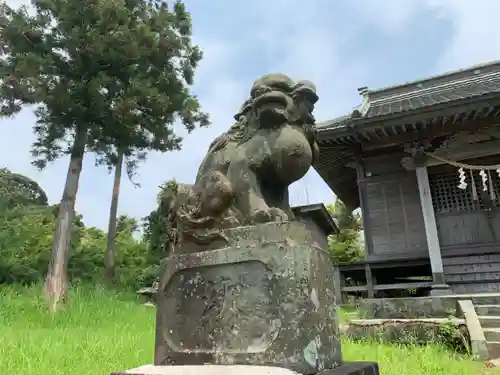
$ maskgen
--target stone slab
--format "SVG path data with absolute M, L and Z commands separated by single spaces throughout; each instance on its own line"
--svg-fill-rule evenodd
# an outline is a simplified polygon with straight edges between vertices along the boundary
M 371 340 L 413 345 L 417 343 L 424 344 L 430 342 L 441 342 L 452 345 L 459 351 L 465 351 L 468 349 L 464 346 L 464 342 L 467 342 L 469 337 L 465 320 L 461 319 L 423 319 L 388 319 L 356 320 L 350 321 L 348 325 L 342 327 L 344 337 L 350 340 Z M 447 329 L 443 332 L 443 325 L 447 325 Z
M 146 365 L 137 368 L 121 372 L 112 373 L 111 375 L 296 375 L 297 373 L 291 370 L 279 367 L 261 366 L 235 365 L 216 365 L 194 366 L 164 366 Z M 324 370 L 317 375 L 380 375 L 377 363 L 363 362 L 347 362 L 331 370 Z
M 500 358 L 495 358 L 490 360 L 486 362 L 485 363 L 485 367 L 488 368 L 496 368 L 500 367 Z
M 295 375 L 296 373 L 288 369 L 277 367 L 260 366 L 238 365 L 207 365 L 199 366 L 195 365 L 189 366 L 166 366 L 146 365 L 137 368 L 120 372 L 110 374 L 113 375 Z
M 490 358 L 499 358 L 500 361 L 500 342 L 487 342 L 488 353 L 489 353 Z
M 483 331 L 485 338 L 487 342 L 500 342 L 500 329 L 492 328 L 484 328 Z
M 457 307 L 463 316 L 464 316 L 467 327 L 469 333 L 469 337 L 471 346 L 472 354 L 476 357 L 480 359 L 489 359 L 490 356 L 486 340 L 479 317 L 477 316 L 473 302 L 470 300 L 459 300 L 457 303 Z
M 434 284 L 431 289 L 430 294 L 430 296 L 435 297 L 446 296 L 455 294 L 453 292 L 447 284 Z
M 330 370 L 326 370 L 319 373 L 318 375 L 380 375 L 378 364 L 374 362 L 344 362 L 342 365 Z
M 166 268 L 158 293 L 155 365 L 200 365 L 204 364 L 278 366 L 304 374 L 314 374 L 326 368 L 333 368 L 342 363 L 333 286 L 333 267 L 328 253 L 319 247 L 312 237 L 312 233 L 301 222 L 270 223 L 228 230 L 223 234 L 227 240 L 227 248 L 184 254 L 176 254 L 164 262 Z
M 437 297 L 416 297 L 394 298 L 365 299 L 360 302 L 359 309 L 359 317 L 365 319 L 400 319 L 404 318 L 408 319 L 421 318 L 446 318 L 450 316 L 454 316 L 457 312 L 457 300 L 471 299 L 474 305 L 491 305 L 500 304 L 500 293 L 479 293 L 481 294 L 453 295 L 449 295 Z

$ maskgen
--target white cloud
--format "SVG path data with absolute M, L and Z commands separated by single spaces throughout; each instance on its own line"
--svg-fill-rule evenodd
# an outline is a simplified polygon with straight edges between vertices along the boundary
M 469 1 L 439 0 L 429 0 L 432 5 L 438 7 L 442 15 L 452 21 L 454 30 L 452 37 L 446 49 L 440 57 L 438 67 L 442 70 L 451 70 L 463 68 L 472 65 L 492 60 L 500 60 L 500 54 L 500 24 L 498 21 L 498 14 L 500 14 L 500 2 L 493 0 Z
M 466 1 L 458 0 L 407 0 L 397 1 L 375 0 L 366 1 L 360 0 L 354 0 L 350 3 L 358 8 L 362 21 L 372 25 L 391 34 L 411 31 L 411 24 L 415 22 L 424 22 L 431 14 L 435 18 L 439 18 L 443 24 L 451 24 L 452 30 L 450 39 L 445 32 L 435 35 L 436 40 L 443 39 L 445 47 L 437 58 L 435 72 L 436 73 L 459 69 L 488 61 L 500 59 L 500 44 L 496 42 L 500 37 L 500 24 L 497 19 L 500 12 L 500 2 L 496 0 Z
M 408 24 L 414 20 L 416 15 L 422 10 L 422 3 L 426 0 L 401 0 L 397 1 L 377 0 L 350 0 L 349 5 L 355 8 L 359 17 L 359 21 L 365 23 L 370 24 L 385 33 L 391 34 L 399 32 L 408 26 Z

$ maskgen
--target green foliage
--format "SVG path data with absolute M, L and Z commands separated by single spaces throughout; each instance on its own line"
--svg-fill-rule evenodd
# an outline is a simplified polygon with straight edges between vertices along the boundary
M 337 235 L 333 235 L 329 237 L 329 245 L 332 258 L 337 262 L 346 262 L 364 259 L 364 247 L 360 240 L 360 233 L 363 230 L 361 217 L 359 214 L 348 211 L 346 207 L 341 201 L 337 199 L 334 204 L 327 205 L 327 209 L 335 220 L 338 226 L 340 231 Z
M 182 139 L 174 133 L 173 124 L 177 116 L 189 132 L 198 124 L 208 125 L 208 116 L 200 111 L 198 99 L 190 93 L 187 87 L 193 83 L 194 70 L 202 57 L 201 49 L 191 44 L 191 16 L 179 0 L 169 7 L 165 1 L 123 0 L 40 0 L 32 3 L 36 11 L 32 16 L 24 5 L 15 11 L 5 3 L 0 4 L 0 116 L 11 116 L 19 112 L 24 104 L 36 105 L 37 122 L 34 128 L 37 138 L 33 146 L 34 164 L 41 168 L 61 155 L 71 153 L 76 134 L 84 134 L 87 151 L 93 151 L 97 157 L 97 163 L 112 166 L 116 163 L 116 150 L 120 149 L 124 154 L 130 176 L 139 161 L 144 159 L 148 150 L 166 151 L 179 149 Z
M 17 207 L 23 207 L 31 205 L 36 205 L 45 206 L 48 204 L 47 195 L 36 182 L 25 176 L 12 172 L 6 168 L 0 168 L 0 210 L 6 210 L 13 209 Z
M 143 219 L 143 235 L 144 241 L 149 244 L 149 251 L 152 263 L 157 263 L 166 256 L 168 255 L 169 250 L 167 245 L 169 241 L 169 235 L 168 233 L 171 225 L 168 219 L 169 209 L 172 205 L 177 193 L 178 186 L 175 180 L 169 180 L 159 187 L 160 191 L 157 197 L 158 207 Z
M 128 217 L 127 215 L 120 215 L 117 220 L 117 234 L 124 233 L 128 234 L 126 235 L 132 236 L 137 232 L 139 228 L 139 224 L 135 218 Z
M 29 284 L 42 281 L 46 274 L 51 254 L 51 243 L 54 230 L 55 218 L 53 214 L 53 207 L 43 207 L 31 206 L 4 213 L 0 219 L 0 284 L 10 284 L 14 283 Z M 71 245 L 68 269 L 69 278 L 73 282 L 101 282 L 104 270 L 104 251 L 106 243 L 106 232 L 96 228 L 87 228 L 75 225 L 75 229 Z M 152 282 L 158 271 L 156 267 L 149 263 L 148 248 L 147 244 L 134 238 L 131 231 L 122 231 L 117 234 L 116 243 L 116 272 L 121 286 L 135 288 Z
M 135 228 L 129 225 L 134 223 L 135 219 L 122 215 L 119 219 L 122 224 L 121 230 L 117 230 L 117 235 L 115 239 L 115 260 L 117 280 L 118 285 L 135 288 L 144 286 L 152 283 L 157 274 L 153 271 L 157 271 L 154 266 L 150 264 L 149 260 L 147 243 L 134 239 Z M 98 283 L 102 281 L 104 270 L 104 250 L 106 246 L 107 236 L 106 232 L 99 229 L 91 227 L 80 229 L 80 240 L 77 245 L 70 253 L 68 273 L 73 282 L 91 282 Z
M 42 275 L 46 272 L 50 257 L 50 251 L 52 239 L 54 218 L 50 207 L 22 207 L 12 211 L 4 212 L 0 220 L 0 283 L 12 283 L 16 282 L 25 283 L 32 283 L 40 280 Z
M 58 209 L 58 205 L 46 206 L 46 199 L 30 199 L 42 196 L 42 194 L 20 194 L 13 199 L 9 198 L 13 205 L 4 205 L 0 211 L 0 284 L 32 284 L 43 280 L 51 257 L 51 246 Z M 118 220 L 118 229 L 116 239 L 116 262 L 118 281 L 121 286 L 134 288 L 152 283 L 158 272 L 158 266 L 151 263 L 147 243 L 134 239 L 138 226 L 136 219 L 121 215 Z M 71 282 L 101 282 L 104 271 L 104 251 L 106 244 L 106 233 L 96 228 L 85 228 L 81 215 L 75 215 L 69 260 L 68 273 Z M 12 181 L 28 182 L 27 186 L 39 186 L 24 176 L 9 172 L 8 178 L 3 178 L 0 172 L 0 191 L 8 192 Z M 32 192 L 29 188 L 20 192 Z M 1 173 L 7 173 L 4 169 Z
M 115 248 L 116 250 L 115 258 L 116 266 L 116 273 L 118 280 L 118 284 L 124 286 L 138 289 L 139 287 L 150 286 L 155 278 L 159 276 L 159 264 L 152 263 L 150 260 L 148 244 L 142 241 L 138 241 L 121 233 L 117 235 Z

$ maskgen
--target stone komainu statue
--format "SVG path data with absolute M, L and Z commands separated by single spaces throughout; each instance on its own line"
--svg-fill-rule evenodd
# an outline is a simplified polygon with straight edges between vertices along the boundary
M 286 221 L 294 218 L 289 204 L 288 189 L 289 185 L 303 177 L 318 156 L 319 149 L 316 142 L 315 121 L 313 114 L 314 106 L 318 99 L 315 86 L 309 81 L 295 82 L 285 75 L 279 74 L 271 74 L 262 77 L 254 82 L 248 99 L 235 116 L 236 122 L 230 129 L 212 142 L 206 155 L 199 168 L 194 185 L 177 184 L 164 203 L 170 224 L 170 239 L 174 245 L 183 237 L 189 237 L 200 245 L 211 241 L 218 236 L 218 229 L 275 221 Z

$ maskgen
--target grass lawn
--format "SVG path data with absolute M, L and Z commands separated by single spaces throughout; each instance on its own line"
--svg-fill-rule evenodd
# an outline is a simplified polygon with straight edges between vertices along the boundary
M 53 317 L 46 311 L 43 299 L 40 298 L 38 289 L 10 289 L 0 289 L 0 374 L 27 375 L 69 375 L 106 375 L 113 371 L 127 369 L 152 362 L 154 341 L 154 309 L 140 305 L 134 295 L 117 295 L 103 290 L 73 289 L 70 298 L 70 302 L 65 310 Z M 453 375 L 500 374 L 500 371 L 484 370 L 482 364 L 450 353 L 437 346 L 415 347 L 402 347 L 387 345 L 343 342 L 343 352 L 346 360 L 378 361 L 383 375 Z
M 348 324 L 351 320 L 358 319 L 359 319 L 358 314 L 358 312 L 354 306 L 350 306 L 344 305 L 338 311 L 338 316 L 339 324 Z

